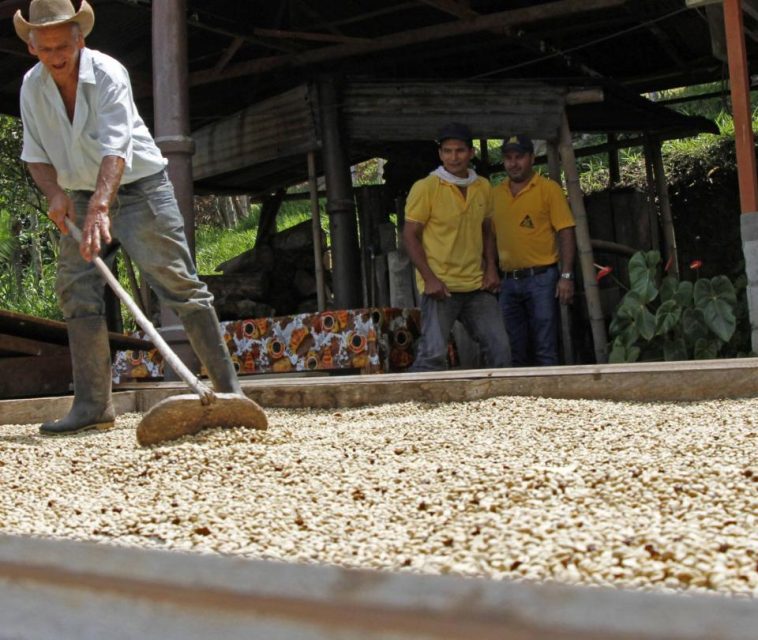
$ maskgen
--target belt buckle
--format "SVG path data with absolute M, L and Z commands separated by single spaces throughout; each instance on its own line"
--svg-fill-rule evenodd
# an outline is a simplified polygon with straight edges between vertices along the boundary
M 520 278 L 519 275 L 520 269 L 516 269 L 514 270 L 513 270 L 511 275 L 512 279 L 517 280 L 521 279 Z

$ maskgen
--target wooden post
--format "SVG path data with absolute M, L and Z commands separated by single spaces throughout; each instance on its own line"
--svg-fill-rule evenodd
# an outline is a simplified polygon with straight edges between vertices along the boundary
M 671 259 L 671 266 L 668 271 L 675 279 L 680 277 L 675 231 L 668 190 L 668 185 L 662 158 L 660 139 L 653 139 L 651 145 L 652 159 L 657 192 L 660 208 L 666 251 L 666 262 Z
M 644 135 L 644 153 L 646 174 L 647 190 L 649 202 L 649 228 L 650 248 L 656 250 L 660 250 L 659 223 L 658 207 L 652 157 L 652 144 L 648 135 Z
M 324 275 L 320 219 L 320 211 L 319 207 L 315 155 L 315 151 L 309 151 L 307 155 L 310 200 L 312 219 L 314 258 L 314 268 L 316 281 L 318 312 L 324 311 L 326 307 L 326 301 L 324 281 Z
M 548 176 L 562 186 L 563 184 L 560 162 L 560 156 L 557 144 L 553 141 L 547 141 L 547 147 L 546 151 L 548 168 Z
M 607 134 L 609 170 L 609 187 L 612 187 L 620 181 L 620 171 L 618 147 L 616 147 L 616 135 L 612 133 Z
M 599 364 L 607 362 L 608 354 L 607 336 L 597 283 L 595 277 L 594 258 L 589 231 L 589 227 L 575 159 L 567 117 L 564 110 L 560 131 L 559 151 L 566 178 L 570 204 L 576 223 L 576 238 L 578 254 L 593 339 L 596 362 Z
M 758 184 L 756 178 L 756 164 L 754 140 L 751 115 L 750 90 L 745 44 L 745 36 L 741 3 L 737 0 L 724 0 L 723 7 L 734 124 L 741 211 L 740 222 L 742 243 L 747 279 L 747 296 L 751 333 L 752 353 L 758 353 Z
M 561 336 L 564 364 L 571 365 L 575 363 L 575 357 L 571 329 L 571 318 L 568 306 L 560 303 Z M 562 181 L 559 152 L 556 144 L 552 141 L 547 141 L 547 153 L 549 177 L 562 186 Z
M 174 188 L 176 199 L 184 221 L 184 229 L 191 257 L 195 259 L 195 220 L 193 204 L 193 189 L 192 156 L 194 152 L 194 143 L 190 135 L 187 41 L 186 0 L 168 0 L 152 4 L 152 56 L 155 142 L 168 161 L 167 171 Z M 199 371 L 200 363 L 190 344 L 176 313 L 166 304 L 161 304 L 161 335 L 172 347 L 182 361 L 193 371 Z M 168 364 L 164 369 L 166 381 L 179 379 Z
M 732 105 L 735 128 L 735 137 L 740 200 L 742 213 L 750 213 L 758 211 L 758 182 L 756 178 L 756 163 L 750 101 L 750 88 L 745 46 L 743 20 L 740 0 L 724 0 L 723 4 L 726 34 Z
M 480 170 L 480 175 L 485 178 L 489 179 L 490 173 L 490 167 L 488 147 L 488 140 L 483 138 L 479 140 L 480 146 L 481 165 Z
M 361 294 L 361 284 L 360 280 L 361 266 L 358 244 L 358 237 L 355 206 L 349 163 L 339 125 L 339 103 L 337 81 L 333 76 L 326 75 L 321 77 L 318 85 L 319 103 L 323 149 L 322 155 L 327 193 L 327 206 L 331 235 L 334 302 L 337 309 L 348 309 L 360 306 Z

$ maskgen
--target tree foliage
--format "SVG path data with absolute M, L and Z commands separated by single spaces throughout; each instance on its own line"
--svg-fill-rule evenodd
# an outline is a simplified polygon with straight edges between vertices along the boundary
M 22 129 L 19 119 L 0 115 L 0 307 L 20 312 L 58 319 L 60 314 L 55 301 L 54 284 L 57 249 L 57 234 L 54 227 L 47 217 L 44 198 L 34 185 L 20 158 L 22 142 Z

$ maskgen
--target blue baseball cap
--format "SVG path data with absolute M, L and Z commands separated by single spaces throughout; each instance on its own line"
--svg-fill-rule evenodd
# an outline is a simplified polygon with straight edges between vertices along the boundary
M 439 131 L 437 137 L 437 143 L 439 144 L 448 139 L 453 139 L 465 141 L 469 147 L 473 147 L 473 137 L 470 128 L 464 124 L 455 122 L 451 122 L 443 126 Z
M 501 148 L 503 154 L 509 151 L 515 151 L 519 153 L 534 153 L 534 146 L 532 140 L 527 136 L 520 134 L 512 135 L 504 139 Z

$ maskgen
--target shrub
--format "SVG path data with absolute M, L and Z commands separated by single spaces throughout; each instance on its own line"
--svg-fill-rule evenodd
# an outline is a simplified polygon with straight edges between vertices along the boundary
M 723 355 L 736 332 L 738 315 L 744 315 L 738 307 L 738 291 L 728 277 L 721 275 L 710 278 L 697 278 L 694 283 L 665 274 L 661 268 L 661 256 L 657 250 L 635 253 L 629 263 L 630 287 L 616 308 L 609 330 L 611 341 L 610 362 L 633 362 L 639 360 L 660 360 L 711 359 Z M 701 265 L 699 261 L 691 266 L 697 273 Z

